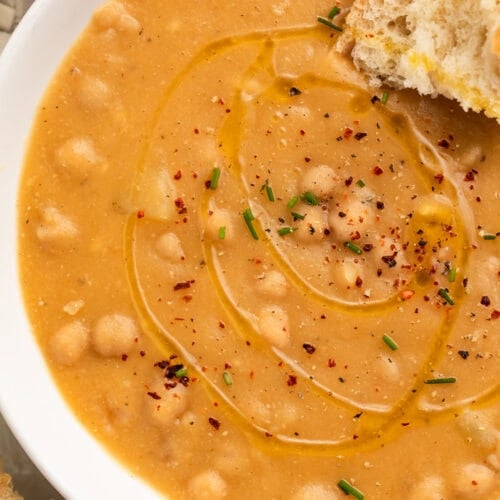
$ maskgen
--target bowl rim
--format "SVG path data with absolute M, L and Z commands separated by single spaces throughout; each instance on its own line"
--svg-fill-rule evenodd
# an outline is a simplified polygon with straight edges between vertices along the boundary
M 90 19 L 94 9 L 105 2 L 101 0 L 37 0 L 28 11 L 9 41 L 0 58 L 0 177 L 0 315 L 3 325 L 0 335 L 2 346 L 0 350 L 0 411 L 18 441 L 41 472 L 65 498 L 78 499 L 100 498 L 143 499 L 161 498 L 154 490 L 116 460 L 90 434 L 76 418 L 57 389 L 34 339 L 24 307 L 18 271 L 17 226 L 17 191 L 26 147 L 38 106 L 47 86 L 62 60 Z

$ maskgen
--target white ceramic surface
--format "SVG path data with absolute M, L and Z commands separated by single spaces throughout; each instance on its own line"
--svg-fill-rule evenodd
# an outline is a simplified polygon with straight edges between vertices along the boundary
M 0 325 L 0 410 L 18 439 L 36 465 L 65 498 L 86 500 L 115 499 L 125 500 L 150 499 L 158 497 L 151 489 L 116 462 L 85 430 L 75 419 L 55 388 L 30 331 L 21 298 L 18 281 L 16 231 L 16 201 L 19 177 L 27 141 L 38 104 L 48 83 L 62 58 L 90 18 L 92 11 L 103 0 L 37 0 L 14 34 L 0 58 Z

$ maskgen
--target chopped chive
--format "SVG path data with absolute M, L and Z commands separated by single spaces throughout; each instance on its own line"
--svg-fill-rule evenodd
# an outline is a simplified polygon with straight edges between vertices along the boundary
M 287 206 L 287 208 L 291 209 L 296 205 L 299 200 L 300 199 L 296 196 L 294 196 L 288 201 Z
M 354 497 L 358 500 L 363 500 L 364 498 L 364 494 L 359 490 L 352 485 L 347 481 L 343 479 L 341 479 L 337 484 L 337 485 L 344 493 L 348 495 L 352 495 Z
M 424 382 L 426 384 L 449 384 L 457 382 L 455 377 L 443 377 L 441 378 L 429 379 Z
M 389 97 L 389 93 L 386 91 L 384 91 L 381 98 L 381 103 L 385 105 L 388 101 Z
M 224 240 L 226 236 L 226 226 L 221 226 L 220 228 L 219 226 L 218 237 L 220 240 Z
M 304 220 L 305 218 L 305 214 L 301 214 L 296 212 L 291 212 L 292 217 L 293 215 L 294 220 Z
M 448 281 L 451 283 L 455 282 L 456 278 L 456 274 L 457 272 L 456 268 L 451 268 L 448 273 Z
M 266 181 L 265 187 L 266 193 L 269 201 L 274 202 L 275 200 L 274 194 L 272 189 Z
M 364 187 L 366 186 L 365 182 L 361 179 L 360 179 L 355 183 L 360 187 Z
M 221 173 L 221 169 L 219 167 L 215 167 L 213 170 L 212 177 L 210 181 L 210 188 L 214 191 L 217 187 L 220 177 Z
M 253 221 L 255 217 L 253 215 L 250 208 L 247 208 L 243 213 L 243 217 L 248 228 L 253 238 L 253 239 L 258 240 L 259 238 L 252 221 Z
M 344 246 L 353 252 L 358 255 L 362 254 L 363 251 L 362 250 L 359 246 L 353 243 L 353 242 L 348 241 L 344 243 Z
M 187 376 L 188 372 L 188 368 L 187 367 L 183 367 L 179 369 L 175 372 L 175 377 L 180 378 Z
M 496 235 L 494 234 L 483 234 L 482 238 L 484 239 L 482 240 L 494 240 L 496 239 Z
M 382 338 L 384 342 L 390 349 L 394 351 L 398 349 L 398 345 L 389 335 L 385 334 L 384 334 Z
M 318 17 L 317 20 L 319 22 L 332 29 L 336 31 L 341 32 L 343 31 L 343 28 L 337 25 L 336 25 L 327 19 L 322 17 Z
M 318 200 L 314 194 L 312 192 L 308 191 L 304 193 L 303 193 L 301 197 L 301 200 L 310 205 L 314 205 L 315 206 L 319 204 Z
M 223 378 L 223 380 L 226 385 L 227 386 L 231 386 L 233 382 L 232 379 L 232 378 L 229 372 L 225 371 L 222 376 Z
M 277 231 L 280 236 L 281 236 L 287 235 L 292 233 L 297 229 L 287 226 L 287 227 L 283 227 L 281 228 Z
M 440 289 L 439 289 L 438 293 L 449 305 L 453 305 L 455 304 L 449 293 L 446 289 L 442 288 Z
M 327 17 L 329 18 L 327 19 L 332 19 L 340 13 L 340 9 L 338 6 L 334 6 L 329 13 Z

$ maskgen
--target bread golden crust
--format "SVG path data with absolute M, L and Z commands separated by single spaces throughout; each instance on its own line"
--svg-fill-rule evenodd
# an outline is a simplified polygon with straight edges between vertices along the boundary
M 5 473 L 0 472 L 0 500 L 22 500 L 21 496 L 13 490 L 12 481 L 11 476 Z
M 434 96 L 440 94 L 458 101 L 465 110 L 484 111 L 487 116 L 500 120 L 500 0 L 449 0 L 445 2 L 438 0 L 355 0 L 347 17 L 345 29 L 337 44 L 337 50 L 351 55 L 357 68 L 366 73 L 372 86 L 386 85 L 397 88 L 415 88 L 419 93 Z

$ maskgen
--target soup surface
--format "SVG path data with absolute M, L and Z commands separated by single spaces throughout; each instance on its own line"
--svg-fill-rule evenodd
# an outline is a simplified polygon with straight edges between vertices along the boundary
M 324 1 L 181 2 L 127 0 L 105 3 L 62 64 L 41 105 L 29 148 L 19 199 L 20 268 L 25 299 L 36 336 L 60 390 L 88 429 L 135 473 L 172 498 L 252 498 L 335 499 L 347 492 L 357 498 L 491 498 L 500 493 L 499 327 L 500 323 L 500 126 L 480 115 L 467 114 L 451 101 L 418 97 L 414 92 L 371 91 L 349 62 L 335 52 L 336 31 L 316 19 L 328 19 L 332 5 Z M 332 19 L 341 24 L 347 1 Z

